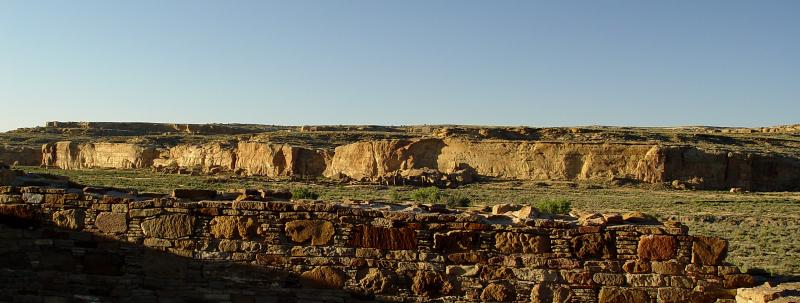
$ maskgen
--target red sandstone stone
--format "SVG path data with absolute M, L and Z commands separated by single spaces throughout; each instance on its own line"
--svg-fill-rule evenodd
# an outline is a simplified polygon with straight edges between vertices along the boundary
M 546 237 L 536 235 L 521 233 L 513 233 L 508 232 L 504 233 L 497 233 L 495 236 L 495 247 L 501 252 L 505 254 L 522 253 L 546 253 L 551 251 L 550 240 Z
M 175 189 L 172 193 L 172 197 L 180 199 L 199 200 L 211 200 L 215 198 L 217 194 L 217 192 L 213 190 L 191 189 Z
M 377 227 L 369 225 L 361 225 L 354 228 L 354 232 L 350 240 L 350 245 L 356 247 L 362 247 L 388 249 L 416 249 L 416 234 L 411 228 L 393 228 Z
M 476 248 L 479 242 L 478 234 L 474 232 L 456 231 L 452 231 L 447 233 L 438 233 L 434 235 L 434 249 L 445 252 L 451 252 L 472 250 Z
M 646 260 L 666 260 L 671 259 L 675 256 L 677 248 L 677 241 L 673 236 L 661 235 L 647 235 L 640 238 L 637 250 L 639 258 Z
M 484 302 L 506 302 L 515 300 L 516 295 L 513 287 L 507 283 L 503 282 L 498 283 L 491 283 L 485 288 L 481 294 L 481 300 Z
M 437 296 L 442 293 L 442 288 L 444 284 L 443 278 L 438 274 L 432 272 L 424 271 L 419 271 L 412 280 L 412 290 L 416 295 L 424 297 L 433 297 Z
M 296 220 L 285 223 L 285 230 L 288 237 L 295 243 L 303 243 L 308 242 L 312 245 L 326 245 L 332 238 L 335 232 L 333 224 L 329 221 L 321 220 Z
M 727 254 L 727 241 L 721 238 L 713 237 L 698 236 L 694 238 L 692 249 L 692 263 L 703 265 L 719 265 L 723 261 Z
M 572 239 L 571 241 L 573 252 L 576 256 L 582 259 L 600 258 L 605 259 L 610 259 L 616 257 L 616 250 L 612 240 L 605 234 L 594 233 L 596 234 L 587 234 L 578 236 Z
M 592 282 L 593 282 L 592 273 L 587 271 L 561 271 L 561 275 L 564 281 L 570 284 L 586 287 L 587 286 L 591 286 Z
M 723 283 L 725 288 L 730 289 L 749 287 L 756 285 L 754 279 L 751 275 L 745 274 L 732 274 L 724 276 L 724 281 Z

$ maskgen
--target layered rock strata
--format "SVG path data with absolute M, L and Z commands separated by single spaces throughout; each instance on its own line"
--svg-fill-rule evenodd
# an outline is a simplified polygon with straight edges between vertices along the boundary
M 770 191 L 797 190 L 800 185 L 800 158 L 788 156 L 703 149 L 691 146 L 673 146 L 656 144 L 596 143 L 448 139 L 431 138 L 415 140 L 384 140 L 359 142 L 336 147 L 334 151 L 260 142 L 211 143 L 200 145 L 179 145 L 164 150 L 128 143 L 87 143 L 59 142 L 44 145 L 42 149 L 42 165 L 67 169 L 98 168 L 136 168 L 155 167 L 160 169 L 174 167 L 174 171 L 187 168 L 206 173 L 228 172 L 275 177 L 304 176 L 394 184 L 452 186 L 470 182 L 475 177 L 522 180 L 601 180 L 623 179 L 649 183 L 675 182 L 682 188 L 713 189 L 739 188 L 745 190 Z
M 66 169 L 111 168 L 118 168 L 127 169 L 151 167 L 158 154 L 154 148 L 128 143 L 107 143 L 103 142 L 91 143 L 80 143 L 68 141 L 49 143 L 42 146 L 42 158 L 41 162 L 43 166 L 51 166 Z
M 245 175 L 260 175 L 274 177 L 307 176 L 321 176 L 331 155 L 323 150 L 316 150 L 282 144 L 275 144 L 255 142 L 221 143 L 211 143 L 199 145 L 179 145 L 165 149 L 128 143 L 80 143 L 64 141 L 42 145 L 41 160 L 43 166 L 67 169 L 110 168 L 126 169 L 141 168 L 152 168 L 163 171 L 172 171 L 191 170 L 206 173 L 233 172 Z
M 325 172 L 326 177 L 346 176 L 358 180 L 373 180 L 394 172 L 412 169 L 431 168 L 446 173 L 452 173 L 464 169 L 474 170 L 478 176 L 519 180 L 609 180 L 615 178 L 622 178 L 651 183 L 669 182 L 674 180 L 693 181 L 696 188 L 715 189 L 742 188 L 750 190 L 795 190 L 800 183 L 800 159 L 786 156 L 707 150 L 689 146 L 665 146 L 657 144 L 593 143 L 571 143 L 559 142 L 470 140 L 452 139 L 425 139 L 412 141 L 401 140 L 362 142 L 337 147 L 332 160 Z

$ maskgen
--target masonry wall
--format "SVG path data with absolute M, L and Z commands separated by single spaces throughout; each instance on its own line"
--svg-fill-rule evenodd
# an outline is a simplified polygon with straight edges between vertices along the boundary
M 616 225 L 581 226 L 574 220 L 533 219 L 515 225 L 504 216 L 469 213 L 446 213 L 437 209 L 402 211 L 396 206 L 376 204 L 342 204 L 308 201 L 193 201 L 171 198 L 148 198 L 95 190 L 0 186 L 0 286 L 0 301 L 25 302 L 255 302 L 455 301 L 554 302 L 731 302 L 736 288 L 751 284 L 753 278 L 724 263 L 727 245 L 723 239 L 690 236 L 680 224 L 636 223 L 617 218 Z
M 9 165 L 13 164 L 22 165 L 39 165 L 41 162 L 41 152 L 37 149 L 25 147 L 18 147 L 4 146 L 0 145 L 0 163 L 4 163 Z

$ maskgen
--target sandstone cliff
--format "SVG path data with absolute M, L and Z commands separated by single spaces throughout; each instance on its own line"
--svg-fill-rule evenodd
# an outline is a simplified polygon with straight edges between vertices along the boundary
M 393 171 L 401 169 L 402 156 L 399 150 L 412 142 L 404 140 L 384 140 L 382 141 L 373 141 L 361 142 L 340 146 L 335 149 L 333 157 L 324 173 L 325 177 L 333 177 L 346 176 L 358 180 L 368 180 Z
M 204 172 L 235 172 L 245 175 L 260 175 L 272 177 L 308 176 L 314 177 L 321 176 L 331 157 L 330 152 L 287 145 L 256 142 L 239 142 L 235 144 L 213 143 L 199 145 L 183 144 L 163 149 L 129 143 L 78 143 L 66 141 L 42 145 L 41 165 L 65 169 L 110 168 L 124 169 L 153 167 L 157 168 L 174 167 L 190 169 L 198 169 Z
M 455 139 L 423 139 L 414 141 L 394 140 L 355 143 L 337 147 L 330 165 L 323 174 L 327 177 L 338 177 L 345 176 L 358 180 L 373 180 L 390 172 L 408 169 L 431 168 L 447 173 L 467 167 L 473 169 L 480 176 L 504 179 L 527 180 L 608 180 L 612 178 L 626 178 L 651 183 L 668 182 L 674 180 L 700 180 L 695 187 L 711 189 L 726 189 L 734 187 L 756 190 L 784 190 L 797 188 L 800 184 L 800 159 L 783 156 L 708 150 L 687 146 L 664 146 L 657 144 L 589 143 L 483 140 L 479 141 Z
M 77 143 L 69 141 L 45 144 L 42 148 L 42 165 L 65 169 L 175 167 L 198 169 L 204 172 L 234 172 L 245 175 L 259 175 L 273 177 L 289 177 L 293 176 L 341 178 L 372 182 L 396 178 L 404 172 L 421 169 L 449 174 L 462 174 L 467 171 L 481 177 L 516 180 L 607 180 L 621 178 L 650 183 L 670 182 L 674 180 L 691 183 L 693 188 L 706 189 L 721 189 L 738 188 L 763 191 L 794 190 L 800 188 L 800 158 L 784 155 L 701 148 L 696 146 L 653 143 L 609 143 L 512 140 L 448 138 L 426 138 L 411 140 L 401 139 L 364 141 L 338 146 L 334 152 L 275 143 L 242 141 L 230 143 L 182 144 L 162 149 L 131 143 Z
M 703 179 L 699 188 L 721 189 L 737 187 L 754 190 L 765 191 L 797 190 L 800 186 L 800 158 L 781 155 L 733 152 L 721 150 L 706 150 L 685 146 L 665 148 L 660 153 L 659 157 L 664 159 L 664 168 L 661 174 L 660 181 Z
M 219 169 L 225 171 L 231 171 L 235 168 L 236 162 L 236 154 L 235 149 L 230 146 L 219 143 L 211 143 L 200 145 L 180 145 L 172 147 L 161 152 L 159 158 L 154 160 L 153 167 L 168 167 L 199 168 L 206 173 L 214 169 Z
M 658 160 L 658 146 L 651 145 L 533 142 L 529 141 L 475 141 L 451 139 L 424 139 L 415 141 L 392 141 L 360 142 L 336 148 L 333 159 L 325 174 L 329 177 L 345 175 L 355 179 L 370 179 L 395 170 L 433 168 L 447 173 L 467 167 L 474 169 L 479 176 L 507 179 L 530 180 L 575 180 L 608 179 L 612 177 L 628 177 L 650 182 L 660 181 L 658 174 L 659 169 L 663 169 L 663 163 Z
M 158 154 L 154 148 L 127 143 L 79 143 L 67 141 L 49 143 L 42 146 L 42 165 L 56 167 L 64 169 L 109 168 L 121 168 L 126 169 L 150 167 Z
M 285 176 L 320 176 L 329 162 L 330 156 L 328 152 L 321 150 L 315 150 L 283 144 L 275 144 L 255 142 L 240 142 L 237 147 L 236 156 L 236 168 L 241 173 L 247 175 L 260 175 L 276 177 Z

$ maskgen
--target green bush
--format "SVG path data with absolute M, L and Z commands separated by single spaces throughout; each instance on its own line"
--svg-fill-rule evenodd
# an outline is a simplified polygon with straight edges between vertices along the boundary
M 422 203 L 426 203 L 435 204 L 441 203 L 444 198 L 444 196 L 437 187 L 429 187 L 417 189 L 411 192 L 411 199 L 418 202 Z
M 295 199 L 318 199 L 320 195 L 316 192 L 312 190 L 305 187 L 300 187 L 298 188 L 294 188 L 291 190 L 292 198 Z
M 469 197 L 468 196 L 457 192 L 450 195 L 447 195 L 446 200 L 446 205 L 451 208 L 462 207 L 467 207 L 470 205 L 471 201 Z
M 557 199 L 546 199 L 538 201 L 533 205 L 542 213 L 555 214 L 568 214 L 571 210 L 572 207 L 570 202 L 568 200 L 561 198 Z
M 470 205 L 470 198 L 463 194 L 457 192 L 448 194 L 435 187 L 417 189 L 411 192 L 411 199 L 420 203 L 435 204 L 443 204 L 451 208 L 460 207 L 466 207 Z

